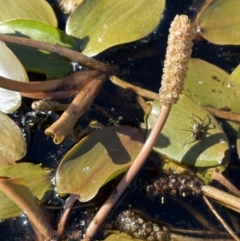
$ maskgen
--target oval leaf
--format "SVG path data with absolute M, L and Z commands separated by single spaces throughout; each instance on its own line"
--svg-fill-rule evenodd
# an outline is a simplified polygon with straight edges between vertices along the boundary
M 2 55 L 5 57 L 0 59 L 0 75 L 7 78 L 19 81 L 27 82 L 28 81 L 28 77 L 26 72 L 24 68 L 20 62 L 17 58 L 12 52 L 5 44 L 4 42 L 0 41 L 0 51 Z M 5 113 L 10 113 L 18 109 L 21 104 L 21 96 L 19 92 L 10 91 L 2 88 L 0 88 L 0 111 L 1 111 Z
M 1 132 L 0 147 L 0 167 L 12 164 L 16 161 L 22 158 L 26 153 L 26 144 L 22 133 L 19 127 L 18 126 L 11 118 L 4 114 L 4 113 L 0 112 L 0 128 Z
M 240 6 L 240 1 L 238 0 L 225 1 L 221 0 L 215 0 L 210 2 L 203 10 L 198 17 L 197 24 L 199 28 L 200 33 L 204 38 L 213 43 L 218 44 L 225 45 L 229 44 L 234 45 L 240 45 L 240 20 L 239 16 Z
M 68 193 L 80 195 L 80 201 L 85 202 L 93 198 L 101 187 L 108 181 L 127 169 L 132 163 L 142 147 L 143 137 L 138 130 L 130 127 L 122 126 L 110 127 L 97 131 L 86 137 L 82 140 L 69 151 L 62 160 L 58 168 L 56 176 L 56 186 L 59 192 L 64 193 Z
M 14 36 L 23 37 L 45 42 L 59 45 L 76 50 L 78 50 L 77 44 L 73 38 L 69 36 L 64 32 L 56 28 L 44 23 L 38 21 L 32 20 L 24 20 L 14 20 L 5 22 L 0 25 L 0 33 L 5 34 L 9 34 Z M 71 70 L 70 60 L 59 55 L 54 53 L 47 52 L 21 45 L 8 43 L 8 45 L 11 49 L 16 55 L 28 71 L 44 73 L 48 74 L 55 77 L 61 77 L 72 71 Z
M 171 160 L 192 166 L 201 167 L 207 167 L 221 165 L 228 160 L 228 151 L 229 149 L 227 136 L 217 122 L 214 117 L 190 98 L 186 96 L 182 95 L 177 104 L 173 105 L 170 115 L 153 149 L 156 152 L 167 156 Z M 150 115 L 148 118 L 148 129 L 151 129 L 155 122 L 160 110 L 160 105 L 158 101 L 155 101 Z M 195 123 L 201 124 L 201 127 L 198 133 L 199 140 L 197 140 L 191 136 L 193 129 Z
M 113 46 L 138 40 L 146 36 L 156 28 L 161 18 L 165 4 L 165 0 L 120 0 L 122 1 L 116 0 L 112 1 L 106 0 L 99 0 L 97 1 L 85 1 L 81 4 L 78 7 L 70 18 L 67 23 L 66 30 L 67 33 L 81 39 L 80 44 L 80 49 L 83 50 L 83 53 L 89 56 L 93 56 Z
M 0 19 L 0 23 L 14 19 L 30 19 L 39 21 L 44 22 L 53 26 L 57 26 L 57 20 L 54 11 L 46 0 L 31 1 L 27 0 L 8 0 L 7 5 L 5 0 L 0 0 L 0 13 L 1 11 Z
M 183 93 L 190 97 L 194 100 L 199 104 L 205 106 L 209 106 L 217 109 L 221 109 L 237 113 L 240 113 L 239 104 L 239 97 L 236 93 L 230 86 L 228 82 L 229 74 L 216 66 L 209 63 L 205 61 L 198 59 L 191 59 L 189 63 L 188 68 L 187 76 L 184 81 L 184 88 Z
M 40 200 L 41 200 L 47 196 L 45 195 L 49 195 L 48 191 L 52 191 L 52 186 L 50 178 L 50 170 L 44 169 L 37 165 L 29 163 L 19 163 L 19 164 L 7 166 L 7 167 L 0 168 L 0 177 L 16 178 L 20 178 L 24 180 L 28 186 L 32 194 Z M 21 209 L 0 190 L 0 219 L 4 219 L 18 216 L 22 213 Z

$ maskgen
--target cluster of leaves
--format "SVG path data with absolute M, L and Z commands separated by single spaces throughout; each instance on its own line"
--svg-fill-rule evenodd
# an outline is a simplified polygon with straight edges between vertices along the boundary
M 33 39 L 62 46 L 77 51 L 81 50 L 83 54 L 92 57 L 113 46 L 138 40 L 146 36 L 154 30 L 160 22 L 165 5 L 165 0 L 151 0 L 145 1 L 125 0 L 113 2 L 108 0 L 84 1 L 76 9 L 68 20 L 65 32 L 57 28 L 57 21 L 53 11 L 46 1 L 28 2 L 12 0 L 8 2 L 8 7 L 2 7 L 0 22 L 0 33 Z M 192 166 L 203 167 L 219 166 L 229 160 L 228 152 L 229 148 L 227 137 L 213 116 L 201 106 L 208 106 L 218 109 L 224 109 L 239 114 L 238 101 L 238 85 L 239 66 L 230 75 L 218 67 L 199 59 L 191 59 L 187 77 L 185 81 L 185 90 L 179 102 L 173 108 L 169 120 L 155 146 L 154 150 L 174 161 Z M 81 202 L 85 202 L 93 198 L 104 184 L 126 170 L 138 154 L 144 142 L 144 137 L 135 128 L 119 126 L 107 128 L 93 133 L 85 138 L 70 150 L 61 161 L 56 173 L 56 187 L 60 193 L 76 194 Z M 40 231 L 43 223 L 47 222 L 44 217 L 44 213 L 34 196 L 43 202 L 53 190 L 51 171 L 30 163 L 13 164 L 25 155 L 27 149 L 21 132 L 14 122 L 1 112 L 1 136 L 0 185 L 1 193 L 0 218 L 4 219 L 18 216 L 23 211 L 28 213 L 30 219 L 36 230 Z M 0 47 L 4 57 L 0 63 L 0 76 L 19 81 L 29 81 L 26 71 L 41 73 L 57 78 L 67 75 L 71 72 L 71 60 L 56 54 L 15 44 L 5 45 L 2 41 Z M 195 22 L 201 36 L 211 42 L 218 44 L 238 44 L 239 39 L 238 20 L 233 20 L 240 5 L 237 1 L 225 2 L 218 0 L 214 0 L 206 6 L 198 15 Z M 13 92 L 0 88 L 0 110 L 5 113 L 9 113 L 19 108 L 21 104 L 21 93 Z M 202 126 L 200 140 L 192 140 L 189 136 L 193 130 L 188 128 L 191 123 L 191 119 Z M 154 102 L 147 123 L 150 131 L 160 110 L 158 102 Z M 225 23 L 225 29 L 220 21 L 214 21 L 220 16 L 227 11 L 232 19 Z M 50 237 L 51 226 L 44 235 L 46 239 Z M 188 113 L 192 113 L 196 117 L 192 117 Z

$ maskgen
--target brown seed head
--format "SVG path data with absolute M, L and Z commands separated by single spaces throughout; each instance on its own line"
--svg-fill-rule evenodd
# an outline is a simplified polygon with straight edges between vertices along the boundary
M 187 67 L 192 51 L 191 46 L 192 48 L 193 30 L 191 23 L 186 15 L 176 15 L 176 16 L 171 24 L 169 31 L 168 41 L 168 45 L 165 58 L 162 79 L 161 87 L 159 91 L 160 99 L 160 103 L 167 106 L 171 105 L 177 102 L 181 93 L 183 89 L 184 81 L 185 76 L 186 78 Z

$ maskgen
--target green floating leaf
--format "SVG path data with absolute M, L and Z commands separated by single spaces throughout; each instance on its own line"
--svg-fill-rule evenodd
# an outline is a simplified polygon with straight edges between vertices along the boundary
M 240 93 L 240 65 L 238 65 L 233 71 L 230 75 L 228 81 L 229 79 L 229 83 L 232 88 L 239 93 Z
M 97 131 L 86 137 L 82 140 L 69 151 L 62 160 L 58 168 L 56 175 L 56 186 L 59 192 L 64 193 L 68 193 L 80 195 L 79 199 L 81 202 L 85 202 L 93 198 L 101 187 L 107 182 L 126 170 L 131 164 L 141 149 L 143 144 L 143 137 L 138 130 L 130 127 L 122 126 L 115 127 L 110 127 Z
M 80 49 L 82 49 L 84 54 L 89 56 L 93 56 L 113 46 L 138 40 L 150 34 L 157 26 L 162 16 L 165 5 L 165 0 L 120 0 L 122 1 L 116 0 L 112 1 L 106 0 L 99 0 L 97 1 L 85 1 L 81 4 L 78 7 L 69 19 L 67 23 L 66 30 L 67 33 L 81 39 L 80 42 Z
M 17 160 L 21 159 L 26 153 L 26 144 L 22 133 L 20 129 L 16 123 L 9 117 L 3 113 L 1 111 L 0 113 L 0 129 L 1 133 L 0 146 L 1 146 L 0 151 L 0 167 L 12 164 Z
M 173 106 L 169 117 L 160 136 L 153 149 L 155 151 L 166 156 L 172 160 L 184 164 L 197 167 L 210 167 L 224 164 L 228 159 L 228 152 L 229 148 L 227 136 L 217 122 L 214 117 L 190 98 L 186 96 L 182 95 L 179 101 Z M 160 110 L 160 105 L 158 101 L 155 101 L 150 115 L 148 118 L 148 129 L 151 130 L 155 122 Z M 191 136 L 194 126 L 197 123 L 201 125 L 198 134 L 199 140 L 197 140 Z
M 0 23 L 14 19 L 30 19 L 40 21 L 51 25 L 56 27 L 57 25 L 57 20 L 54 11 L 46 0 L 31 1 L 27 0 L 8 0 L 7 2 L 4 0 L 0 0 L 0 13 L 1 11 L 0 19 Z
M 6 167 L 0 168 L 0 177 L 15 178 L 20 178 L 24 180 L 29 188 L 32 194 L 40 200 L 46 197 L 47 193 L 48 192 L 52 191 L 52 186 L 50 178 L 50 170 L 42 169 L 40 166 L 29 163 L 18 163 L 20 164 L 11 165 Z M 21 214 L 22 210 L 4 193 L 0 190 L 0 219 L 3 219 L 15 217 Z
M 229 44 L 232 45 L 240 45 L 240 20 L 239 16 L 240 6 L 240 0 L 223 1 L 225 0 L 215 0 L 209 2 L 209 3 L 200 14 L 198 18 L 197 24 L 200 32 L 203 37 L 209 41 L 216 44 L 225 45 Z
M 208 106 L 218 109 L 221 109 L 237 113 L 240 113 L 239 102 L 239 97 L 236 93 L 230 86 L 228 82 L 229 74 L 216 66 L 209 63 L 205 61 L 198 59 L 191 59 L 189 63 L 188 68 L 187 76 L 184 81 L 184 88 L 183 93 L 191 98 L 196 101 L 199 105 Z
M 32 20 L 21 19 L 19 20 L 14 20 L 5 22 L 0 25 L 0 33 L 5 34 L 21 37 L 24 37 L 36 40 L 54 44 L 62 46 L 73 49 L 78 51 L 78 47 L 76 41 L 70 36 L 69 36 L 64 32 L 54 27 L 44 23 L 38 21 Z M 55 77 L 61 77 L 72 71 L 71 70 L 70 60 L 61 56 L 57 54 L 44 51 L 16 44 L 12 44 L 8 43 L 8 45 L 16 55 L 28 71 L 44 73 L 48 74 Z
M 39 203 L 32 194 L 27 185 L 25 181 L 21 178 L 7 179 L 9 178 L 0 178 L 0 189 L 19 206 L 24 213 L 28 216 L 28 218 L 33 226 L 36 233 L 43 237 L 44 240 L 50 240 L 52 236 L 53 231 L 51 227 L 45 212 L 44 211 L 43 207 L 41 207 Z
M 5 44 L 4 42 L 0 41 L 0 51 L 2 56 L 4 56 L 4 57 L 0 59 L 0 75 L 7 78 L 12 79 L 17 81 L 28 82 L 28 77 L 26 72 L 24 68 L 18 59 L 13 53 Z M 20 107 L 21 103 L 21 96 L 19 92 L 11 91 L 6 89 L 0 88 L 0 111 L 4 112 L 5 113 L 10 113 L 14 111 Z

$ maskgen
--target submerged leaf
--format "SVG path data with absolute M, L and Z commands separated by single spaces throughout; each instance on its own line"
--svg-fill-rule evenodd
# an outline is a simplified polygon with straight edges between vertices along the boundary
M 0 33 L 5 34 L 11 35 L 19 37 L 24 37 L 36 40 L 54 44 L 62 46 L 76 50 L 78 50 L 77 44 L 73 38 L 57 28 L 41 22 L 33 20 L 19 19 L 21 20 L 14 20 L 5 22 L 0 25 Z M 55 77 L 61 77 L 65 75 L 71 71 L 70 60 L 57 54 L 28 47 L 16 44 L 8 43 L 8 45 L 10 48 L 16 55 L 28 71 L 36 72 L 45 73 Z
M 240 20 L 239 16 L 240 6 L 240 0 L 223 1 L 225 0 L 214 0 L 209 2 L 209 4 L 205 6 L 205 8 L 200 13 L 197 20 L 197 24 L 199 29 L 200 34 L 206 39 L 211 42 L 217 44 L 225 45 L 229 44 L 234 45 L 240 45 Z
M 229 74 L 216 66 L 205 61 L 200 59 L 196 59 L 192 58 L 189 62 L 187 75 L 184 81 L 184 88 L 183 93 L 190 97 L 194 100 L 199 104 L 205 106 L 209 106 L 217 109 L 221 109 L 237 113 L 240 113 L 239 104 L 239 97 L 235 91 L 231 88 L 228 82 Z
M 166 156 L 173 161 L 192 166 L 201 167 L 207 167 L 221 165 L 228 161 L 228 153 L 229 149 L 228 140 L 226 135 L 213 116 L 187 96 L 182 95 L 177 104 L 173 105 L 170 115 L 153 149 L 155 151 Z M 152 112 L 148 118 L 148 130 L 150 131 L 155 122 L 160 110 L 160 105 L 156 100 L 153 104 Z M 196 136 L 190 135 L 195 131 Z M 200 124 L 200 129 L 195 124 Z
M 40 200 L 46 197 L 48 192 L 52 191 L 52 186 L 50 178 L 50 170 L 44 169 L 37 165 L 29 163 L 18 163 L 20 164 L 11 165 L 6 167 L 0 168 L 0 177 L 15 178 L 20 178 L 24 180 L 29 188 L 32 194 Z M 0 219 L 3 219 L 15 217 L 21 214 L 22 210 L 0 190 Z
M 31 1 L 27 0 L 8 0 L 7 2 L 4 0 L 0 0 L 0 13 L 1 11 L 0 19 L 0 23 L 14 19 L 31 19 L 44 22 L 53 26 L 57 26 L 57 20 L 54 11 L 46 0 Z
M 0 51 L 2 56 L 3 56 L 0 60 L 0 76 L 15 80 L 17 81 L 28 82 L 28 77 L 26 72 L 24 68 L 18 59 L 13 53 L 5 44 L 4 42 L 0 41 Z M 4 112 L 5 113 L 9 113 L 14 111 L 20 107 L 21 103 L 21 96 L 19 92 L 11 91 L 6 89 L 0 88 L 0 111 Z
M 58 168 L 56 175 L 56 186 L 59 192 L 66 193 L 76 194 L 80 196 L 79 199 L 83 202 L 90 200 L 96 195 L 98 191 L 105 183 L 126 170 L 132 163 L 142 147 L 144 139 L 137 129 L 125 126 L 117 126 L 102 129 L 93 133 L 82 140 L 69 151 L 62 160 Z
M 122 1 L 116 0 L 112 1 L 106 0 L 99 0 L 97 1 L 85 1 L 81 4 L 78 7 L 69 19 L 67 23 L 66 30 L 67 33 L 81 39 L 80 42 L 80 47 L 83 51 L 83 53 L 89 56 L 93 56 L 113 46 L 138 40 L 146 36 L 156 28 L 162 16 L 165 5 L 165 0 L 120 0 Z
M 1 134 L 0 145 L 0 167 L 5 166 L 11 164 L 20 159 L 26 154 L 26 144 L 22 133 L 20 129 L 16 123 L 9 117 L 3 113 L 1 111 L 0 113 L 0 130 Z

